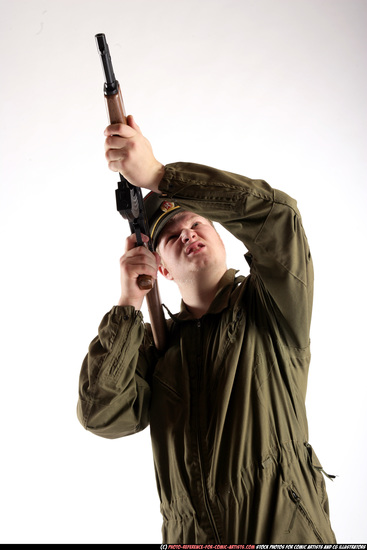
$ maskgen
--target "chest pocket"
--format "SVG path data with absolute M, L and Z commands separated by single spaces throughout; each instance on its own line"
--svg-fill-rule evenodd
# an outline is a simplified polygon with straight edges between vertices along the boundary
M 211 357 L 212 363 L 221 364 L 231 352 L 231 347 L 235 344 L 237 349 L 239 350 L 241 346 L 238 340 L 239 333 L 244 323 L 244 312 L 242 308 L 238 307 L 231 311 L 231 315 L 229 320 L 227 314 L 220 319 L 213 319 L 214 326 L 211 338 L 209 338 L 209 352 L 208 356 Z

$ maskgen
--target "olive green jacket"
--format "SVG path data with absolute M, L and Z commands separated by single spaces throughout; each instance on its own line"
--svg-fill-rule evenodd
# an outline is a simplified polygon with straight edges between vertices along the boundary
M 194 164 L 176 163 L 168 166 L 159 191 L 183 207 L 220 223 L 245 244 L 250 271 L 249 277 L 237 276 L 235 270 L 228 270 L 222 279 L 220 288 L 207 313 L 199 320 L 192 318 L 183 305 L 180 313 L 169 320 L 169 347 L 163 356 L 158 356 L 152 344 L 149 324 L 143 324 L 142 314 L 131 307 L 113 307 L 101 322 L 98 335 L 91 343 L 80 373 L 79 420 L 85 428 L 100 436 L 114 438 L 135 433 L 150 425 L 157 484 L 163 518 L 163 543 L 233 544 L 250 543 L 333 543 L 335 539 L 329 520 L 328 500 L 321 466 L 308 440 L 305 398 L 310 357 L 309 338 L 313 291 L 313 272 L 311 255 L 296 202 L 283 192 L 273 189 L 265 182 Z

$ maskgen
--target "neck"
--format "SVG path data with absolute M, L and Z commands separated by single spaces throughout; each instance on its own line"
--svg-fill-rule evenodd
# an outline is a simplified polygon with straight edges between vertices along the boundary
M 218 290 L 219 283 L 227 268 L 207 273 L 201 273 L 200 277 L 194 277 L 178 284 L 183 301 L 188 309 L 193 315 L 197 319 L 201 318 L 208 310 Z

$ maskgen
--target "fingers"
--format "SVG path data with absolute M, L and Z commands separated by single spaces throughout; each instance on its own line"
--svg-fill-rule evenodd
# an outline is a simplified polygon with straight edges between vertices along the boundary
M 116 135 L 111 135 L 111 136 L 106 137 L 104 146 L 105 146 L 106 157 L 108 158 L 108 155 L 109 151 L 117 151 L 122 150 L 128 147 L 130 142 L 130 138 L 123 137 Z
M 137 242 L 136 236 L 133 232 L 126 240 L 125 245 L 125 252 L 127 252 L 132 249 L 137 247 L 136 246 Z M 141 232 L 141 236 L 144 243 L 148 243 L 149 241 L 149 237 L 142 233 Z
M 144 274 L 147 275 L 153 275 L 155 279 L 157 276 L 157 271 L 160 264 L 160 257 L 158 253 L 154 252 L 152 253 L 149 249 L 144 246 L 136 246 L 136 235 L 132 234 L 126 239 L 125 248 L 125 253 L 120 260 L 121 265 L 126 262 L 133 267 L 129 272 L 131 276 L 135 273 L 136 276 Z M 149 237 L 143 234 L 141 234 L 144 243 L 149 243 Z
M 105 139 L 105 157 L 107 161 L 109 169 L 115 172 L 123 171 L 123 162 L 128 156 L 128 147 L 129 145 L 127 140 L 116 136 L 112 136 Z
M 154 279 L 157 279 L 157 272 L 158 268 L 157 263 L 156 256 L 145 247 L 141 246 L 142 247 L 135 247 L 124 254 L 120 259 L 120 266 L 124 277 L 131 281 L 136 281 L 140 275 L 146 275 L 150 276 Z
M 126 239 L 124 255 L 120 259 L 120 271 L 121 293 L 118 305 L 133 305 L 137 310 L 140 309 L 144 298 L 149 291 L 151 287 L 150 285 L 141 287 L 141 278 L 139 282 L 139 276 L 144 275 L 156 280 L 160 259 L 158 254 L 152 252 L 144 246 L 136 246 L 136 237 L 134 233 Z M 142 234 L 142 241 L 148 242 L 148 237 Z
M 115 172 L 119 172 L 133 185 L 144 188 L 159 193 L 159 184 L 165 173 L 164 165 L 155 158 L 150 142 L 141 132 L 133 117 L 130 114 L 127 118 L 127 124 L 120 123 L 109 125 L 105 130 L 105 156 L 107 160 L 109 169 Z
M 104 135 L 107 137 L 112 136 L 119 136 L 124 138 L 128 138 L 133 137 L 136 133 L 137 130 L 127 124 L 120 123 L 116 123 L 106 127 L 104 131 Z M 133 118 L 130 114 L 128 118 L 129 120 L 129 118 L 133 119 Z
M 127 160 L 130 152 L 135 146 L 134 138 L 137 136 L 137 130 L 125 124 L 119 123 L 117 124 L 109 125 L 105 130 L 106 137 L 104 146 L 105 148 L 105 156 L 108 162 L 108 166 L 112 171 L 117 172 L 123 170 L 123 162 Z M 135 128 L 138 128 L 131 114 L 128 118 Z
M 157 279 L 157 264 L 155 258 L 149 258 L 145 252 L 144 254 L 144 247 L 140 247 L 121 257 L 120 262 L 121 269 L 125 278 L 126 276 L 128 280 L 135 281 L 137 280 L 139 276 L 144 275 L 152 277 L 153 279 Z
M 126 240 L 125 245 L 125 253 L 131 250 L 136 248 L 137 238 L 136 240 L 136 236 L 133 232 Z M 153 254 L 153 255 L 155 259 L 157 268 L 158 268 L 161 263 L 161 259 L 159 253 L 155 251 L 152 253 L 147 249 L 146 249 L 149 253 L 149 254 Z M 149 237 L 141 232 L 141 238 L 144 243 L 148 243 L 149 241 Z
M 140 128 L 135 121 L 132 115 L 128 115 L 127 120 L 127 124 L 119 123 L 112 124 L 106 127 L 104 134 L 106 138 L 119 137 L 128 139 L 134 137 L 137 133 L 142 134 Z

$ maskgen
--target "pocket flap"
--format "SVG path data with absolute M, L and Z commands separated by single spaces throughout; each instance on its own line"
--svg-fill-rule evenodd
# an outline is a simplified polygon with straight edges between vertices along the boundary
M 314 467 L 318 469 L 322 469 L 322 466 L 312 446 L 307 441 L 305 444 L 306 449 L 307 449 L 310 462 L 312 465 Z
M 305 446 L 308 452 L 308 456 L 310 461 L 310 464 L 317 470 L 321 472 L 327 477 L 331 480 L 334 480 L 336 476 L 325 472 L 316 454 L 311 445 L 307 442 L 306 441 Z

